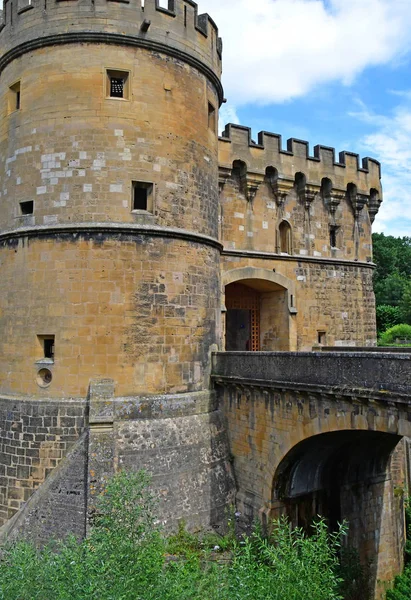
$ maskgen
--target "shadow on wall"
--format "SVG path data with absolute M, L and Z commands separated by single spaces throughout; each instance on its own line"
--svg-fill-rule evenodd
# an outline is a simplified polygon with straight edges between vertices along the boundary
M 402 560 L 402 538 L 398 530 L 400 521 L 391 470 L 391 460 L 393 452 L 402 439 L 397 435 L 366 431 L 339 431 L 315 436 L 307 439 L 295 446 L 283 459 L 276 472 L 273 488 L 273 517 L 286 513 L 293 524 L 309 532 L 312 520 L 318 515 L 326 516 L 330 529 L 335 531 L 343 520 L 348 521 L 349 529 L 345 544 L 358 550 L 362 564 L 370 566 L 370 575 L 374 586 L 381 577 L 383 568 L 385 580 L 387 575 L 387 565 L 392 564 L 393 576 Z

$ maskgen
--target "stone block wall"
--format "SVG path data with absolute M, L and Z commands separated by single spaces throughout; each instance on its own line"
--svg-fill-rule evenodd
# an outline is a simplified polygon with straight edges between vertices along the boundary
M 86 398 L 90 379 L 107 377 L 117 380 L 117 395 L 125 395 L 195 391 L 208 388 L 209 352 L 215 348 L 219 308 L 218 255 L 217 249 L 185 240 L 174 240 L 130 234 L 60 234 L 56 232 L 34 240 L 29 239 L 3 246 L 2 274 L 4 287 L 0 299 L 0 328 L 6 333 L 0 341 L 0 350 L 4 367 L 0 374 L 0 389 L 7 393 L 29 394 L 44 398 Z M 52 382 L 43 388 L 36 382 L 43 350 L 37 336 L 42 334 L 53 334 L 55 338 L 55 357 L 46 367 L 52 372 Z
M 19 539 L 26 539 L 39 546 L 46 545 L 54 540 L 62 540 L 69 535 L 73 535 L 78 539 L 82 539 L 86 535 L 87 516 L 88 480 L 87 476 L 88 456 L 88 432 L 86 431 L 78 439 L 65 456 L 47 477 L 40 487 L 36 488 L 28 500 L 24 504 L 19 511 L 0 528 L 0 540 L 13 541 Z
M 85 428 L 86 408 L 85 402 L 67 402 L 63 404 L 52 400 L 37 401 L 23 400 L 1 397 L 0 402 L 0 525 L 2 525 L 16 513 L 28 500 L 35 490 L 39 488 L 59 464 L 68 451 L 72 448 Z
M 94 409 L 93 395 L 91 399 L 89 469 L 90 510 L 104 480 L 119 469 L 136 470 L 145 469 L 152 477 L 152 486 L 159 499 L 158 510 L 159 519 L 167 529 L 175 528 L 177 521 L 183 519 L 190 529 L 213 526 L 219 528 L 225 520 L 227 506 L 233 503 L 235 486 L 231 466 L 227 435 L 223 418 L 216 405 L 214 396 L 206 392 L 187 394 L 153 397 L 107 399 L 102 404 L 100 396 Z
M 222 282 L 237 270 L 246 269 L 256 270 L 256 276 L 263 281 L 267 275 L 274 272 L 283 277 L 288 294 L 293 296 L 293 307 L 284 307 L 279 296 L 280 302 L 274 297 L 261 303 L 262 326 L 265 313 L 270 322 L 282 320 L 277 331 L 288 331 L 288 339 L 282 339 L 280 344 L 277 335 L 266 340 L 262 337 L 261 350 L 293 350 L 304 351 L 311 350 L 318 342 L 318 332 L 325 332 L 324 344 L 331 346 L 373 346 L 376 341 L 375 301 L 372 283 L 373 268 L 368 265 L 345 262 L 330 263 L 312 260 L 297 260 L 257 254 L 253 256 L 240 252 L 236 253 L 224 250 L 222 262 Z M 277 313 L 273 319 L 271 313 Z M 226 290 L 223 285 L 222 295 Z

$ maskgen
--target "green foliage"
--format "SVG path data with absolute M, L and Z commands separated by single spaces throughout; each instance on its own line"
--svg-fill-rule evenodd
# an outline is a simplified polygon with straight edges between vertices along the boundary
M 377 327 L 377 331 L 380 335 L 385 332 L 389 328 L 402 322 L 401 312 L 399 307 L 395 306 L 387 305 L 380 305 L 376 307 Z
M 379 344 L 383 346 L 398 345 L 396 340 L 411 340 L 411 325 L 405 324 L 400 324 L 394 326 L 390 328 L 381 335 L 379 339 Z
M 97 504 L 90 536 L 81 543 L 71 538 L 62 543 L 39 550 L 26 543 L 18 543 L 11 547 L 2 549 L 0 568 L 0 600 L 268 600 L 337 600 L 341 597 L 337 591 L 341 581 L 337 571 L 341 539 L 345 532 L 345 525 L 338 533 L 330 534 L 323 519 L 313 525 L 313 536 L 307 537 L 301 529 L 292 530 L 286 520 L 276 522 L 269 540 L 258 531 L 238 542 L 230 533 L 226 538 L 205 535 L 201 539 L 186 532 L 182 523 L 178 533 L 167 540 L 161 533 L 156 523 L 153 509 L 155 503 L 145 474 L 121 472 L 108 482 Z M 215 560 L 215 553 L 210 552 L 218 545 L 221 550 L 226 549 L 225 560 Z M 170 556 L 170 549 L 176 554 Z
M 395 272 L 393 272 L 387 276 L 384 280 L 380 281 L 374 280 L 374 289 L 376 297 L 376 301 L 377 305 L 385 304 L 386 305 L 397 306 L 400 304 L 404 291 L 408 281 L 406 278 Z
M 372 235 L 373 243 L 373 258 L 377 266 L 375 276 L 376 281 L 380 281 L 386 278 L 394 272 L 407 279 L 411 277 L 411 237 L 406 237 L 398 238 L 391 236 L 386 236 L 382 233 L 376 233 Z
M 411 518 L 411 498 L 409 498 L 405 505 L 406 526 L 407 536 L 405 551 L 405 561 L 406 565 L 403 573 L 395 579 L 395 584 L 394 589 L 387 592 L 386 599 L 389 600 L 410 600 L 411 596 Z
M 399 308 L 402 322 L 409 324 L 411 324 L 411 281 L 408 281 L 404 288 Z
M 379 336 L 388 328 L 401 323 L 411 324 L 411 238 L 407 237 L 399 238 L 382 234 L 373 234 L 373 252 L 376 269 L 374 275 L 374 287 L 377 309 L 377 329 Z M 391 312 L 388 307 L 392 308 Z

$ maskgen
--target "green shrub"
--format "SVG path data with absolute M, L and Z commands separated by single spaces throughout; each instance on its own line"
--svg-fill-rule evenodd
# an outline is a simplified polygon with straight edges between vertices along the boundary
M 402 321 L 400 308 L 397 306 L 384 305 L 380 305 L 376 307 L 377 331 L 379 335 L 380 335 L 386 331 L 389 328 L 401 323 Z
M 337 571 L 341 538 L 345 531 L 344 525 L 338 533 L 330 534 L 323 519 L 313 525 L 313 536 L 306 536 L 301 529 L 292 530 L 286 520 L 276 521 L 271 537 L 267 539 L 257 530 L 252 535 L 241 540 L 221 539 L 221 549 L 230 548 L 225 561 L 215 560 L 209 545 L 216 540 L 215 536 L 199 538 L 185 532 L 183 524 L 178 533 L 169 540 L 162 535 L 155 519 L 155 501 L 148 487 L 147 474 L 121 472 L 109 481 L 98 501 L 90 535 L 86 540 L 79 542 L 72 538 L 39 551 L 30 544 L 21 542 L 2 550 L 0 566 L 0 600 L 337 600 L 341 597 L 337 591 L 341 581 Z M 170 548 L 177 554 L 170 557 Z
M 380 336 L 379 340 L 379 344 L 383 346 L 390 345 L 398 345 L 397 340 L 411 340 L 411 325 L 404 324 L 400 324 L 392 327 L 387 330 Z

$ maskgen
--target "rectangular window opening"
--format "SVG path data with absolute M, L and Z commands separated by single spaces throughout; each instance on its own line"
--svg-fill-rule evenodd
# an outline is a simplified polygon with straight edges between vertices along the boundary
M 106 83 L 107 87 L 106 92 L 106 96 L 110 98 L 129 99 L 129 73 L 125 71 L 111 70 L 107 70 L 107 79 Z
M 208 126 L 214 133 L 216 130 L 216 110 L 214 106 L 209 102 L 208 105 Z
M 324 331 L 318 331 L 318 340 L 317 338 L 318 344 L 322 345 L 326 345 L 326 332 Z
M 153 212 L 153 184 L 146 182 L 138 182 L 136 181 L 132 183 L 132 211 L 148 211 Z
M 337 235 L 338 227 L 333 226 L 331 227 L 330 228 L 330 245 L 332 248 L 336 248 L 337 246 Z
M 21 106 L 21 89 L 20 82 L 17 82 L 11 86 L 10 85 L 9 92 L 9 113 L 13 112 L 17 110 L 20 110 Z
M 49 359 L 54 361 L 55 351 L 55 335 L 38 335 L 38 339 L 43 352 L 42 358 Z
M 20 202 L 20 207 L 21 215 L 32 215 L 34 212 L 34 201 L 26 201 L 24 202 Z

